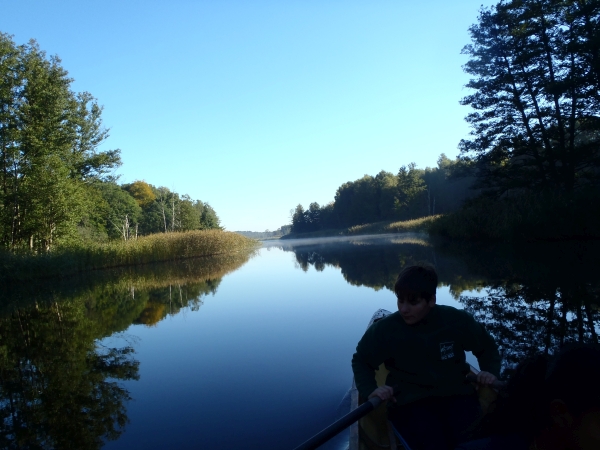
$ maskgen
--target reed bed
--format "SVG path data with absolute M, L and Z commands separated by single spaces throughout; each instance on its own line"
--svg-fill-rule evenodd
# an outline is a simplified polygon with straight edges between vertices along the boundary
M 372 234 L 393 233 L 428 231 L 430 225 L 442 216 L 438 215 L 435 215 L 412 220 L 391 222 L 380 222 L 358 225 L 348 228 L 345 234 L 352 235 Z
M 248 251 L 255 249 L 259 242 L 235 233 L 218 230 L 203 230 L 177 233 L 155 234 L 128 241 L 116 241 L 66 249 L 42 255 L 27 255 L 4 254 L 0 255 L 1 281 L 24 280 L 49 277 L 62 277 L 93 270 L 130 266 L 137 266 L 157 262 L 174 261 L 197 257 L 211 256 Z
M 4 289 L 0 291 L 0 314 L 33 304 L 44 304 L 51 302 L 84 299 L 87 303 L 91 299 L 104 298 L 117 299 L 127 295 L 140 299 L 140 292 L 172 286 L 182 286 L 217 280 L 242 266 L 254 255 L 256 251 L 242 251 L 235 253 L 230 253 L 213 256 L 193 258 L 171 262 L 166 262 L 106 269 L 79 273 L 67 278 L 41 278 L 8 282 L 4 283 Z
M 348 228 L 340 229 L 331 229 L 302 233 L 291 233 L 282 237 L 281 239 L 312 238 L 336 236 L 362 235 L 414 232 L 428 232 L 431 225 L 442 215 L 435 215 L 417 219 L 402 221 L 386 221 L 357 225 Z

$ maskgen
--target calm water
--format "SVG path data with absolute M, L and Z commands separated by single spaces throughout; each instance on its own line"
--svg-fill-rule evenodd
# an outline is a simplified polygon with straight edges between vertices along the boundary
M 437 302 L 470 310 L 496 337 L 503 353 L 505 371 L 533 351 L 550 352 L 564 341 L 598 341 L 599 315 L 598 244 L 552 244 L 517 249 L 436 245 L 417 235 L 396 236 L 358 239 L 268 242 L 255 254 L 98 274 L 81 279 L 34 286 L 5 286 L 0 313 L 0 428 L 0 448 L 74 448 L 291 449 L 347 411 L 346 395 L 352 379 L 350 360 L 355 347 L 375 309 L 395 309 L 395 298 L 390 289 L 401 267 L 420 260 L 436 264 L 441 279 Z M 328 448 L 344 448 L 343 435 Z

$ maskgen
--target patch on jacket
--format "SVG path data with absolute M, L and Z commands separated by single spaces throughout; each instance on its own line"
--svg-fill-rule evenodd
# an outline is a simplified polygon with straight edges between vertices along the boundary
M 454 342 L 443 342 L 445 343 L 440 343 L 440 350 L 441 360 L 445 360 L 450 359 L 454 357 Z

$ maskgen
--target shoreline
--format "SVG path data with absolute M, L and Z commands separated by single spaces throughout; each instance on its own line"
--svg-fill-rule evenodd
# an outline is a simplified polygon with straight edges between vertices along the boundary
M 4 253 L 0 254 L 0 266 L 2 270 L 0 281 L 7 282 L 20 282 L 24 281 L 66 277 L 94 271 L 127 267 L 135 267 L 155 263 L 161 263 L 173 261 L 182 261 L 187 259 L 231 254 L 253 250 L 259 246 L 257 241 L 232 232 L 217 230 L 201 230 L 196 231 L 155 234 L 128 241 L 116 241 L 100 244 L 96 243 L 63 249 L 55 252 L 40 255 Z

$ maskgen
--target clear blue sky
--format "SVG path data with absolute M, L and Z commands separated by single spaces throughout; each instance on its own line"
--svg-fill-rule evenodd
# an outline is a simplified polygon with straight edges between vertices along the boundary
M 289 222 L 289 210 L 300 204 L 331 202 L 340 184 L 385 170 L 396 173 L 400 166 L 414 161 L 418 167 L 434 166 L 441 152 L 455 158 L 459 140 L 467 136 L 469 129 L 463 119 L 469 108 L 458 105 L 468 78 L 461 67 L 467 60 L 460 49 L 469 42 L 468 27 L 476 21 L 480 5 L 494 4 L 480 0 L 378 1 L 326 0 L 232 1 L 49 1 L 5 0 L 1 4 L 0 31 L 14 35 L 17 44 L 35 38 L 46 52 L 58 55 L 72 78 L 74 91 L 90 91 L 104 107 L 103 122 L 112 131 L 103 149 L 122 149 L 121 183 L 141 179 L 211 203 L 227 230 L 272 230 Z

